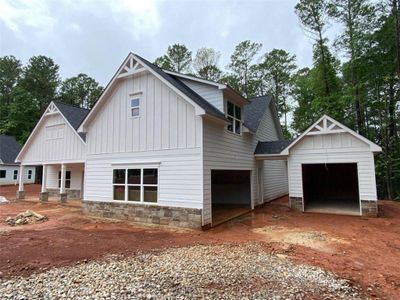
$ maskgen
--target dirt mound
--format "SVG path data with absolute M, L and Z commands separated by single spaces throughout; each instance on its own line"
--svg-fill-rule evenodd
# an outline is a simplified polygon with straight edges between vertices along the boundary
M 29 224 L 41 223 L 47 221 L 48 219 L 47 217 L 30 210 L 28 210 L 24 212 L 19 214 L 15 217 L 7 217 L 5 221 L 7 225 L 13 226 Z

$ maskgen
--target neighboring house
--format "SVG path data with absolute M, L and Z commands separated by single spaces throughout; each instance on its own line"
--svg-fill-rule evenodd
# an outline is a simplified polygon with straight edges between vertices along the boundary
M 43 183 L 40 198 L 45 201 L 50 192 L 59 194 L 61 199 L 83 197 L 83 212 L 109 217 L 117 217 L 136 221 L 196 228 L 215 225 L 227 219 L 248 211 L 259 205 L 288 193 L 287 155 L 263 158 L 264 151 L 257 152 L 261 146 L 260 142 L 275 141 L 282 143 L 282 132 L 274 103 L 269 95 L 247 100 L 226 85 L 190 76 L 163 70 L 132 52 L 124 61 L 90 112 L 86 110 L 56 102 L 51 103 L 36 126 L 17 158 L 22 167 L 34 164 L 43 165 Z M 23 196 L 23 183 L 19 188 Z
M 16 141 L 14 137 L 0 134 L 0 185 L 6 185 L 17 184 L 19 176 L 19 163 L 16 163 L 15 160 L 21 148 L 20 144 Z M 23 175 L 23 179 L 24 183 L 35 183 L 35 167 L 30 167 L 25 169 Z

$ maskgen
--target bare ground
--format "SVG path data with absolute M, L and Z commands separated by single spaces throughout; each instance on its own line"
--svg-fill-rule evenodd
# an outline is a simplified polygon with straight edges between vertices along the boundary
M 109 254 L 131 255 L 137 252 L 200 244 L 215 244 L 261 242 L 265 251 L 288 257 L 295 262 L 318 266 L 335 273 L 339 276 L 350 280 L 356 285 L 360 286 L 371 296 L 385 297 L 400 300 L 400 202 L 379 201 L 380 218 L 367 218 L 292 212 L 287 206 L 287 198 L 281 198 L 251 212 L 230 222 L 204 232 L 143 225 L 88 217 L 81 214 L 79 202 L 73 202 L 64 207 L 54 203 L 41 204 L 36 201 L 29 201 L 0 205 L 0 276 L 7 277 L 32 274 L 54 267 L 72 265 L 78 262 L 100 259 Z M 6 217 L 13 216 L 29 208 L 49 217 L 49 221 L 39 224 L 10 227 L 3 223 Z M 40 190 L 34 186 L 30 186 L 31 193 L 36 193 Z M 16 191 L 7 191 L 11 196 Z M 0 194 L 4 194 L 3 186 Z

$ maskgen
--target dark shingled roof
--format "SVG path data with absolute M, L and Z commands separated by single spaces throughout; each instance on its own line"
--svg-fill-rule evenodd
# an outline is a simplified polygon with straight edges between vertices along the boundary
M 89 112 L 89 110 L 72 105 L 63 103 L 58 101 L 53 101 L 54 103 L 60 111 L 72 126 L 75 130 L 77 130 L 82 122 L 85 118 Z
M 6 135 L 1 134 L 0 137 L 0 158 L 3 164 L 19 164 L 14 162 L 17 156 L 21 149 L 21 148 L 20 144 L 16 141 L 14 137 Z
M 249 99 L 250 103 L 250 104 L 244 106 L 244 126 L 245 126 L 249 129 L 254 132 L 256 132 L 259 126 L 261 120 L 266 109 L 270 103 L 272 99 L 272 95 L 265 95 L 267 96 L 262 96 Z
M 226 120 L 225 115 L 219 110 L 198 94 L 191 89 L 186 85 L 176 76 L 165 73 L 162 69 L 136 54 L 133 54 L 136 56 L 146 64 L 150 68 L 167 81 L 174 86 L 184 94 L 191 99 L 198 105 L 205 110 L 205 112 L 215 117 L 220 118 Z
M 258 142 L 256 149 L 254 154 L 278 154 L 293 142 L 295 140 L 279 140 L 277 141 Z

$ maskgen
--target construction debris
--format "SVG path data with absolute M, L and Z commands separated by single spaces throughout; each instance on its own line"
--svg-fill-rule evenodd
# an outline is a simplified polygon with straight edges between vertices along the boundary
M 0 204 L 8 204 L 9 203 L 9 199 L 8 201 L 4 196 L 0 196 Z
M 19 214 L 15 217 L 7 217 L 5 221 L 8 225 L 13 226 L 39 223 L 47 221 L 48 219 L 47 217 L 30 210 L 28 210 L 24 212 Z

